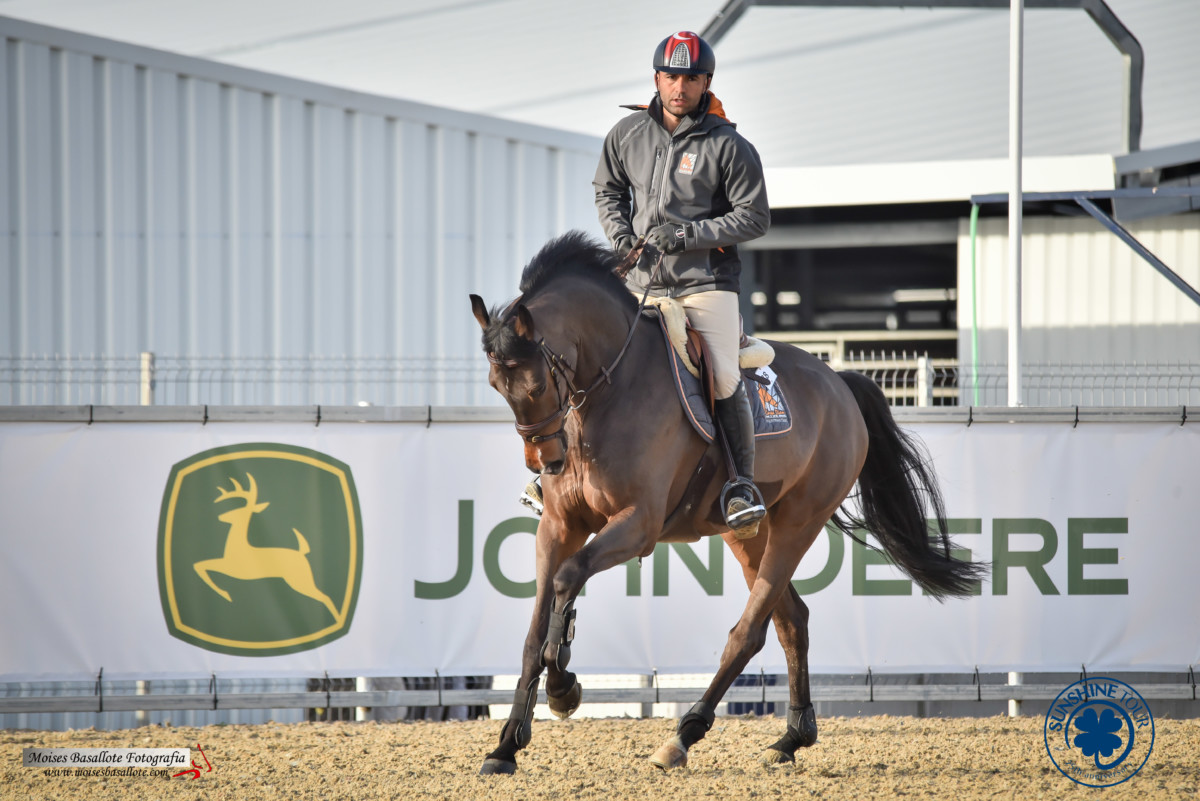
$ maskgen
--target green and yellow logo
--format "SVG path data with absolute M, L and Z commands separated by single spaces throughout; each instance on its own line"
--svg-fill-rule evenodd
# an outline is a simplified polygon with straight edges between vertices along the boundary
M 345 635 L 350 627 L 361 581 L 363 544 L 360 509 L 350 466 L 320 452 L 276 443 L 253 443 L 207 450 L 174 465 L 163 496 L 158 535 L 158 578 L 163 611 L 171 636 L 208 650 L 243 656 L 273 656 L 312 649 Z

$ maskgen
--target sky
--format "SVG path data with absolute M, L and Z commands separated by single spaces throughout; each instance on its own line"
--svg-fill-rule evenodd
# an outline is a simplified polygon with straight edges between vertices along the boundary
M 652 92 L 651 56 L 659 40 L 678 29 L 704 30 L 726 0 L 664 0 L 651 4 L 629 0 L 588 3 L 552 0 L 342 0 L 338 3 L 286 0 L 0 0 L 1 15 L 325 84 L 601 136 L 624 114 L 620 104 L 647 102 Z M 1008 150 L 1008 11 L 979 9 L 761 7 L 751 8 L 715 46 L 718 64 L 712 89 L 769 166 L 810 166 L 1006 157 Z M 1125 93 L 1122 56 L 1081 9 L 1025 11 L 1024 150 L 1029 157 L 1123 152 Z M 1200 140 L 1200 3 L 1195 0 L 1108 0 L 1146 50 L 1144 149 Z

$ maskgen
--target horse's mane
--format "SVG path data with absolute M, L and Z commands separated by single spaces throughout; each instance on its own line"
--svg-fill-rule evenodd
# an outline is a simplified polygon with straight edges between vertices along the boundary
M 636 298 L 626 289 L 624 281 L 613 272 L 619 261 L 615 253 L 581 231 L 571 231 L 546 243 L 524 268 L 519 286 L 522 302 L 527 302 L 555 282 L 567 278 L 575 278 L 592 282 L 598 288 L 632 309 L 637 306 Z M 517 335 L 510 324 L 511 312 L 506 305 L 493 308 L 490 323 L 483 335 L 483 348 L 488 352 L 505 359 L 521 359 L 533 356 L 537 351 L 536 345 Z
M 613 271 L 619 260 L 614 252 L 582 232 L 575 230 L 549 241 L 531 260 L 523 271 L 519 288 L 527 300 L 555 280 L 567 277 L 576 277 L 594 281 L 604 288 L 623 299 L 631 297 L 622 279 L 618 278 Z

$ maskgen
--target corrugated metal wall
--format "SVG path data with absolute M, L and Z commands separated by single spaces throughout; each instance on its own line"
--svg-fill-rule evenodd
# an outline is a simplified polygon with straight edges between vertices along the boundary
M 575 227 L 600 237 L 590 185 L 601 140 L 346 91 L 7 20 L 0 79 L 0 185 L 0 233 L 1 355 L 135 356 L 141 350 L 169 356 L 411 358 L 439 360 L 461 368 L 464 360 L 483 362 L 466 294 L 477 291 L 493 304 L 515 295 L 521 267 L 548 238 Z M 408 383 L 383 400 L 398 404 L 465 404 L 493 402 L 480 382 Z
M 1023 224 L 1022 287 L 1022 362 L 1046 367 L 1097 364 L 1119 366 L 1183 364 L 1193 368 L 1200 360 L 1200 308 L 1122 241 L 1089 217 L 1027 217 Z M 965 219 L 960 227 L 958 263 L 959 356 L 966 365 L 971 356 L 972 286 L 976 286 L 974 318 L 977 322 L 979 363 L 1007 364 L 1008 297 L 1007 218 L 980 220 L 976 248 L 976 273 L 973 285 L 969 227 Z M 1193 287 L 1200 287 L 1200 214 L 1192 213 L 1136 222 L 1124 227 Z M 1006 405 L 1005 390 L 983 403 Z M 1046 399 L 1028 397 L 1029 404 L 1047 403 Z

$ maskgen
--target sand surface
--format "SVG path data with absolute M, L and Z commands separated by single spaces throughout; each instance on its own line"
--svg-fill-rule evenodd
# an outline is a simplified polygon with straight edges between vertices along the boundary
M 0 731 L 0 798 L 7 799 L 415 799 L 750 799 L 888 799 L 901 797 L 950 799 L 1155 798 L 1200 798 L 1200 720 L 1157 720 L 1154 748 L 1142 771 L 1116 788 L 1096 789 L 1079 786 L 1058 772 L 1045 751 L 1041 718 L 932 719 L 884 717 L 819 719 L 820 739 L 814 747 L 799 752 L 796 764 L 769 768 L 759 764 L 759 753 L 783 733 L 781 718 L 719 717 L 707 738 L 692 748 L 688 766 L 666 774 L 650 764 L 647 757 L 674 731 L 675 720 L 595 719 L 535 722 L 533 743 L 520 754 L 516 776 L 478 777 L 479 766 L 496 741 L 503 721 L 222 725 L 200 728 L 154 727 L 120 731 Z M 51 775 L 46 769 L 21 767 L 22 748 L 189 748 L 203 769 L 198 744 L 212 767 L 196 777 L 166 778 L 173 771 L 155 771 L 155 776 Z

